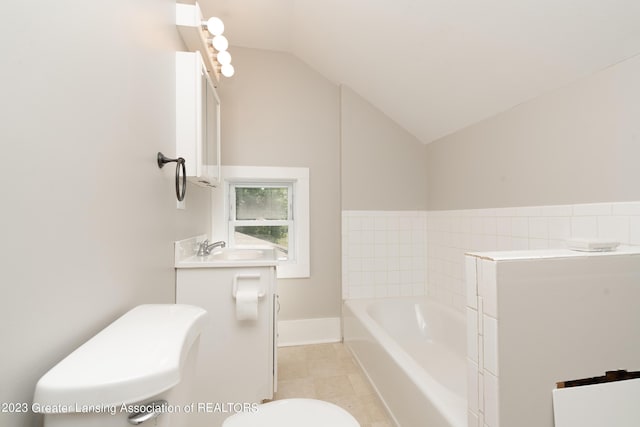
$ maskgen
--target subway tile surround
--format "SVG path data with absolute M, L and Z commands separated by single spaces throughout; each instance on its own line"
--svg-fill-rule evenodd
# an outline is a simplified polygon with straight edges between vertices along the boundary
M 342 279 L 344 299 L 359 298 L 425 295 L 426 271 L 426 211 L 342 211 Z
M 616 240 L 623 244 L 640 245 L 640 202 L 621 202 L 617 203 L 607 203 L 507 208 L 441 211 L 428 211 L 427 216 L 427 271 L 428 277 L 427 294 L 460 311 L 464 311 L 466 294 L 464 282 L 465 273 L 464 256 L 465 252 L 566 248 L 566 238 L 595 238 Z
M 617 240 L 624 244 L 640 244 L 640 202 L 607 203 L 440 211 L 342 211 L 342 270 L 343 298 L 360 298 L 426 294 L 462 312 L 466 302 L 464 253 L 472 251 L 484 251 L 557 248 L 566 248 L 565 238 L 597 238 Z

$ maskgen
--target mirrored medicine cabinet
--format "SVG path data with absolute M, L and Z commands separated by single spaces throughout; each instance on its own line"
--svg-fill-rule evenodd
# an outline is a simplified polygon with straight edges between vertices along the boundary
M 176 52 L 176 155 L 185 158 L 187 180 L 201 186 L 216 187 L 221 180 L 220 171 L 220 101 L 213 82 L 206 69 L 200 53 L 196 52 Z

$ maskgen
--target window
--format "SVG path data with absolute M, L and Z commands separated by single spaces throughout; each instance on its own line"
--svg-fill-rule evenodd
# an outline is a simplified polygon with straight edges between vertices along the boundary
M 308 168 L 223 166 L 222 171 L 224 191 L 215 191 L 213 199 L 213 239 L 218 240 L 225 240 L 230 247 L 243 248 L 274 248 L 279 261 L 278 270 L 278 278 L 309 277 L 309 173 Z
M 294 239 L 289 240 L 289 236 L 295 236 L 295 226 L 292 206 L 293 192 L 293 182 L 275 183 L 253 183 L 231 182 L 229 192 L 229 243 L 232 247 L 243 248 L 270 247 L 276 250 L 277 257 L 280 262 L 295 261 L 295 254 Z

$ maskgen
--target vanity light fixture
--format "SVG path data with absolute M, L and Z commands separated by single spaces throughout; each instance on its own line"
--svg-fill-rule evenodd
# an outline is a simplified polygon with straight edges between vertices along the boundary
M 229 47 L 229 43 L 227 39 L 224 35 L 218 35 L 216 36 L 215 36 L 210 40 L 211 44 L 215 50 L 219 52 L 226 51 L 227 51 L 228 47 Z
M 221 73 L 223 76 L 228 78 L 233 76 L 235 72 L 233 65 L 229 64 L 223 64 L 221 67 Z
M 221 75 L 225 77 L 231 77 L 234 73 L 234 68 L 231 64 L 231 56 L 228 51 L 229 45 L 228 39 L 223 35 L 225 28 L 223 21 L 217 17 L 212 17 L 206 20 L 204 19 L 198 4 L 192 4 L 176 3 L 176 24 L 182 38 L 189 51 L 200 51 L 205 63 L 208 73 L 218 81 Z
M 224 23 L 220 18 L 216 17 L 210 17 L 207 21 L 203 22 L 203 26 L 211 35 L 216 36 L 221 35 L 224 31 Z
M 231 63 L 231 56 L 229 52 L 225 50 L 226 51 L 221 51 L 217 53 L 216 58 L 218 62 L 219 63 L 223 66 Z

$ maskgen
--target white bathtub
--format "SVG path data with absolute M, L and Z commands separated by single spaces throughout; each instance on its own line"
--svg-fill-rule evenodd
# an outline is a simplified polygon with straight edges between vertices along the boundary
M 348 300 L 344 302 L 344 340 L 369 378 L 399 427 L 467 427 L 466 378 L 466 340 L 464 316 L 449 308 L 423 297 L 408 297 L 358 300 Z

